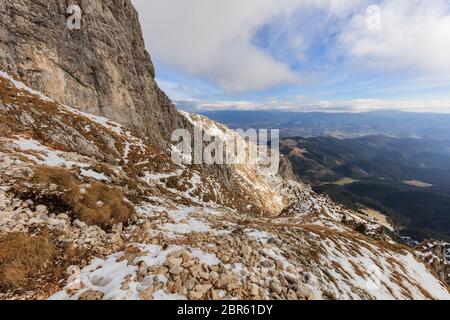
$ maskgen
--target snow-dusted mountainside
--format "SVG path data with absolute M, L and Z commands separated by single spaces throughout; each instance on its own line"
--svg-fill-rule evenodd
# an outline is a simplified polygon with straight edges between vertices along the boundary
M 126 128 L 111 121 L 66 107 L 29 88 L 2 72 L 0 80 L 0 299 L 32 298 L 37 299 L 302 299 L 450 299 L 449 290 L 425 264 L 419 261 L 414 251 L 393 242 L 385 229 L 373 219 L 345 210 L 328 199 L 315 193 L 304 184 L 268 174 L 254 166 L 237 166 L 232 168 L 233 188 L 201 166 L 175 165 L 171 160 L 169 151 L 155 147 L 149 139 L 142 139 Z M 194 126 L 200 124 L 216 128 L 217 133 L 226 139 L 231 134 L 227 128 L 201 117 L 183 114 Z M 249 210 L 252 206 L 266 209 L 260 212 Z

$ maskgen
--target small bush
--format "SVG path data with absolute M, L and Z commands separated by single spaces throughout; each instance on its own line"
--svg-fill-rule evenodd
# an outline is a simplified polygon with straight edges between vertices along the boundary
M 74 177 L 72 173 L 68 170 L 64 168 L 52 167 L 36 167 L 34 170 L 33 182 L 35 183 L 48 185 L 51 184 L 57 185 L 61 189 L 62 189 L 73 196 L 76 194 L 79 194 L 79 187 L 77 181 Z
M 63 193 L 61 197 L 62 202 L 73 211 L 77 218 L 89 225 L 97 225 L 103 228 L 109 228 L 118 223 L 126 223 L 135 212 L 134 207 L 125 200 L 125 196 L 122 188 L 118 187 L 111 187 L 101 182 L 96 182 L 83 193 L 80 192 L 80 184 L 69 170 L 62 168 L 40 167 L 35 169 L 34 182 L 42 184 L 56 184 Z
M 367 226 L 363 223 L 358 223 L 355 228 L 356 231 L 360 233 L 365 235 L 367 231 Z
M 124 200 L 124 194 L 122 189 L 118 187 L 110 187 L 103 183 L 97 182 L 87 189 L 85 194 L 82 194 L 82 198 L 73 205 L 80 219 L 90 225 L 97 225 L 103 227 L 110 227 L 114 224 L 121 223 L 126 223 L 134 213 L 134 207 L 129 203 Z
M 33 237 L 23 233 L 13 233 L 0 236 L 0 291 L 21 289 L 30 290 L 35 286 L 34 282 L 39 274 L 46 270 L 46 267 L 50 265 L 56 252 L 54 245 L 52 244 L 50 236 L 44 235 Z

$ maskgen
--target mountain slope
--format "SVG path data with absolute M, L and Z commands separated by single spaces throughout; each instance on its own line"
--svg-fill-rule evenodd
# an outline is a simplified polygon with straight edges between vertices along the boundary
M 149 139 L 142 139 L 126 128 L 109 120 L 78 111 L 58 103 L 14 80 L 7 74 L 1 72 L 0 77 L 0 208 L 0 251 L 1 267 L 0 298 L 105 299 L 232 299 L 450 299 L 449 291 L 409 249 L 394 244 L 377 223 L 336 205 L 328 199 L 314 193 L 310 187 L 294 181 L 285 182 L 280 177 L 268 175 L 254 167 L 244 167 L 234 171 L 235 181 L 247 181 L 240 186 L 247 197 L 242 198 L 220 180 L 193 166 L 180 166 L 173 164 L 167 151 L 151 144 Z M 24 281 L 8 267 L 12 260 L 16 263 L 34 251 L 30 249 L 34 239 L 46 239 L 49 249 L 43 270 L 21 270 L 30 281 Z M 250 205 L 269 207 L 283 209 L 281 213 L 260 215 L 244 210 Z M 220 130 L 225 137 L 231 135 L 227 128 L 206 119 L 184 114 L 186 121 L 201 121 Z M 16 252 L 5 253 L 5 245 L 14 244 L 17 238 L 28 244 Z M 364 224 L 364 235 L 354 231 Z
M 137 13 L 130 0 L 87 0 L 75 1 L 82 9 L 81 30 L 70 30 L 66 25 L 68 17 L 67 13 L 68 1 L 4 0 L 0 3 L 0 69 L 20 78 L 31 87 L 64 104 L 90 113 L 106 117 L 136 130 L 139 134 L 152 138 L 155 143 L 161 146 L 167 146 L 173 130 L 184 126 L 183 121 L 170 100 L 159 88 L 155 80 L 155 71 L 149 55 L 146 51 Z
M 443 140 L 415 139 L 404 139 L 382 136 L 368 136 L 355 139 L 338 139 L 330 137 L 305 138 L 295 137 L 281 140 L 281 152 L 288 156 L 293 166 L 295 174 L 304 181 L 312 185 L 317 192 L 323 192 L 352 208 L 363 209 L 362 205 L 389 215 L 403 235 L 412 237 L 419 241 L 432 238 L 449 241 L 450 237 L 450 142 Z

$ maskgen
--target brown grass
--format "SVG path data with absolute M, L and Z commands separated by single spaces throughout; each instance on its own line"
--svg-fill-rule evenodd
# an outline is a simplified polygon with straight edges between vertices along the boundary
M 64 168 L 50 167 L 35 167 L 34 171 L 33 182 L 41 184 L 54 184 L 68 193 L 79 192 L 79 187 L 77 181 L 73 175 L 70 171 Z
M 22 233 L 12 233 L 6 235 L 0 236 L 0 291 L 13 289 L 26 288 L 33 288 L 33 280 L 50 265 L 54 256 L 56 251 L 49 235 L 44 235 L 32 237 Z
M 109 228 L 118 223 L 126 223 L 135 212 L 134 207 L 125 200 L 125 196 L 122 188 L 118 187 L 111 187 L 101 182 L 97 182 L 88 188 L 85 193 L 81 193 L 79 183 L 70 171 L 62 168 L 40 167 L 35 169 L 34 182 L 41 184 L 56 184 L 62 193 L 61 198 L 63 203 L 73 211 L 76 217 L 90 225 L 97 225 L 103 228 Z
M 358 276 L 362 278 L 366 278 L 367 276 L 366 274 L 360 265 L 359 265 L 354 261 L 350 260 L 350 264 L 352 265 L 354 271 Z
M 91 225 L 98 225 L 102 227 L 110 227 L 114 224 L 119 223 L 126 223 L 135 212 L 133 206 L 124 200 L 124 194 L 122 189 L 118 187 L 110 187 L 103 183 L 97 182 L 87 189 L 86 193 L 82 195 L 82 199 L 74 199 L 73 205 L 81 220 Z
M 94 171 L 102 173 L 110 177 L 112 177 L 116 176 L 116 173 L 108 164 L 104 163 L 98 163 L 93 166 Z

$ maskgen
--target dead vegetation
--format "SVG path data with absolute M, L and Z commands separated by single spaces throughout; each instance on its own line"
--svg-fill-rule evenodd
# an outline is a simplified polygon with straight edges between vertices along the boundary
M 80 219 L 90 225 L 97 225 L 103 228 L 111 227 L 113 224 L 122 223 L 126 223 L 135 212 L 133 205 L 125 201 L 123 190 L 118 187 L 110 187 L 103 183 L 97 182 L 87 189 L 85 193 L 78 199 L 74 199 L 72 204 Z
M 39 186 L 45 185 L 44 189 L 52 189 L 48 186 L 53 185 L 57 187 L 58 193 L 54 194 L 46 195 L 45 199 L 49 200 L 50 204 L 57 204 L 61 210 L 73 211 L 73 218 L 77 218 L 89 225 L 96 225 L 105 229 L 110 228 L 115 224 L 128 222 L 131 217 L 135 212 L 133 205 L 126 200 L 123 189 L 119 187 L 111 187 L 101 182 L 96 182 L 82 191 L 80 183 L 72 172 L 65 168 L 37 167 L 34 172 L 33 182 Z
M 0 236 L 0 291 L 23 289 L 32 289 L 36 286 L 33 280 L 50 265 L 55 255 L 56 251 L 49 235 L 42 235 L 33 237 L 22 233 L 13 233 Z
M 66 271 L 69 266 L 74 265 L 82 266 L 93 257 L 91 252 L 87 251 L 81 251 L 68 244 L 60 243 L 57 239 L 61 233 L 44 228 L 42 229 L 36 229 L 30 234 L 18 232 L 6 234 L 0 236 L 0 293 L 4 295 L 3 298 L 7 298 L 16 294 L 24 294 L 28 292 L 33 292 L 33 296 L 37 299 L 41 299 L 45 298 L 61 289 L 62 280 L 66 279 L 67 275 Z

